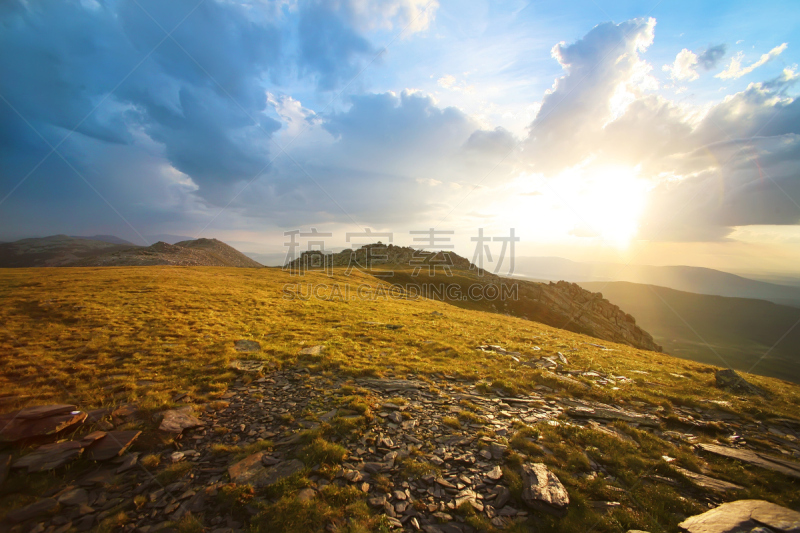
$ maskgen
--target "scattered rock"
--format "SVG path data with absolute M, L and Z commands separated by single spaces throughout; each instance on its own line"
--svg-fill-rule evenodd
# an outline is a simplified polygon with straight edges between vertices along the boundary
M 317 492 L 311 488 L 304 488 L 298 492 L 297 496 L 297 500 L 303 502 L 313 500 L 316 496 Z
M 234 341 L 234 347 L 236 351 L 244 353 L 257 352 L 261 352 L 261 345 L 256 341 L 244 339 Z
M 613 420 L 619 420 L 631 423 L 636 423 L 647 426 L 659 426 L 659 420 L 656 416 L 646 413 L 640 413 L 635 411 L 613 407 L 608 405 L 592 402 L 582 402 L 572 401 L 572 407 L 568 408 L 567 412 L 570 416 L 582 418 L 595 418 Z
M 172 433 L 181 434 L 184 430 L 204 425 L 201 421 L 194 416 L 193 408 L 189 406 L 163 412 L 163 419 L 159 427 L 159 430 Z
M 542 463 L 527 463 L 522 466 L 522 473 L 523 489 L 522 498 L 525 503 L 532 508 L 560 516 L 565 514 L 570 501 L 568 493 L 557 477 Z
M 702 514 L 691 517 L 678 525 L 682 530 L 691 533 L 725 533 L 748 532 L 760 526 L 765 526 L 771 530 L 786 533 L 800 531 L 800 513 L 762 500 L 740 500 L 724 504 Z

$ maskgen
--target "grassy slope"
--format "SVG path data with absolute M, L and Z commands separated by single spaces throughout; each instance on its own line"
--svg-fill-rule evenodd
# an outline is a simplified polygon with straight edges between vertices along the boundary
M 643 400 L 663 406 L 708 406 L 701 401 L 726 401 L 726 407 L 748 418 L 795 417 L 800 400 L 800 388 L 792 383 L 751 375 L 749 380 L 774 392 L 771 400 L 733 395 L 714 387 L 714 367 L 607 342 L 608 352 L 586 344 L 597 340 L 515 317 L 457 308 L 441 302 L 382 298 L 376 279 L 359 273 L 346 278 L 340 270 L 331 279 L 315 273 L 296 279 L 276 269 L 130 267 L 124 268 L 26 269 L 0 270 L 0 351 L 0 394 L 31 395 L 25 399 L 3 405 L 4 412 L 14 406 L 69 400 L 85 408 L 133 400 L 149 411 L 168 407 L 173 392 L 190 390 L 198 401 L 218 396 L 237 376 L 225 368 L 230 360 L 241 356 L 233 350 L 234 339 L 257 339 L 265 350 L 256 356 L 280 366 L 299 364 L 311 368 L 311 379 L 325 380 L 338 374 L 388 376 L 447 374 L 474 380 L 483 379 L 510 392 L 525 392 L 540 383 L 558 389 L 550 398 L 581 396 L 622 404 Z M 621 423 L 616 426 L 642 442 L 641 449 L 604 441 L 595 433 L 570 426 L 542 424 L 520 430 L 522 450 L 526 450 L 524 435 L 539 433 L 554 455 L 536 457 L 553 467 L 568 488 L 574 503 L 568 518 L 557 520 L 545 519 L 543 531 L 586 531 L 586 524 L 595 523 L 597 531 L 622 531 L 673 522 L 676 511 L 688 514 L 702 511 L 702 505 L 689 501 L 667 485 L 641 482 L 640 473 L 665 470 L 661 455 L 677 456 L 684 466 L 698 461 L 689 447 L 679 447 Z M 477 351 L 474 347 L 487 342 L 530 354 L 531 345 L 541 346 L 541 354 L 567 353 L 571 368 L 595 369 L 633 378 L 617 390 L 597 387 L 587 390 L 557 381 L 546 373 L 513 363 L 509 358 Z M 748 486 L 746 497 L 759 497 L 794 507 L 800 504 L 794 484 L 777 474 L 744 468 L 724 460 L 708 459 L 712 474 Z M 602 481 L 578 477 L 585 450 L 602 450 L 604 463 L 628 490 L 627 495 L 638 507 L 604 516 L 591 511 L 586 502 L 614 498 Z M 283 285 L 300 281 L 305 295 L 309 283 L 362 285 L 376 300 L 329 301 L 284 298 Z M 326 356 L 299 360 L 301 345 L 326 344 Z M 383 327 L 376 323 L 404 325 L 400 330 Z M 19 490 L 35 498 L 32 486 Z
M 527 354 L 531 345 L 541 346 L 543 354 L 570 351 L 571 367 L 597 369 L 624 375 L 632 370 L 651 371 L 650 379 L 658 382 L 661 389 L 635 388 L 635 395 L 690 395 L 698 392 L 708 397 L 737 401 L 734 397 L 713 387 L 713 367 L 608 342 L 615 350 L 606 352 L 584 343 L 598 340 L 515 317 L 456 308 L 441 302 L 390 298 L 385 290 L 373 295 L 381 281 L 357 272 L 348 277 L 340 270 L 331 278 L 316 273 L 294 278 L 276 268 L 258 270 L 204 267 L 125 267 L 121 268 L 20 269 L 0 270 L 0 324 L 0 348 L 4 353 L 0 375 L 0 394 L 35 394 L 43 401 L 72 398 L 87 406 L 130 397 L 162 401 L 171 391 L 189 389 L 206 393 L 224 389 L 233 374 L 225 369 L 228 362 L 237 357 L 232 341 L 243 338 L 258 339 L 264 349 L 261 356 L 279 365 L 296 362 L 301 344 L 327 344 L 330 354 L 325 364 L 355 375 L 375 375 L 442 372 L 503 381 L 513 388 L 529 389 L 542 379 L 538 370 L 510 366 L 508 360 L 474 350 L 476 344 L 498 344 Z M 299 293 L 307 296 L 309 284 L 352 285 L 351 301 L 287 298 L 283 285 L 300 281 Z M 778 392 L 777 408 L 797 401 L 798 387 L 786 382 L 750 375 L 753 382 Z M 355 288 L 362 283 L 374 300 L 358 300 Z M 400 323 L 404 329 L 390 330 L 366 322 Z M 690 373 L 688 382 L 669 373 Z M 434 310 L 444 313 L 444 317 L 430 316 Z
M 723 360 L 738 370 L 751 370 L 759 374 L 791 380 L 800 384 L 800 309 L 760 300 L 703 295 L 679 291 L 667 288 L 624 282 L 592 282 L 579 284 L 588 290 L 601 291 L 607 299 L 633 315 L 639 324 L 653 336 L 672 355 L 705 363 L 723 365 Z

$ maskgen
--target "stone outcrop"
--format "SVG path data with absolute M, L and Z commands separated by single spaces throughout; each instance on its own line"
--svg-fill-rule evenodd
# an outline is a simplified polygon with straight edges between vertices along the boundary
M 531 508 L 544 511 L 562 517 L 566 512 L 570 501 L 568 493 L 557 477 L 542 463 L 523 464 L 521 475 L 523 483 L 522 499 Z
M 767 392 L 763 389 L 748 382 L 732 369 L 721 369 L 715 373 L 715 378 L 717 387 L 735 392 L 767 396 Z

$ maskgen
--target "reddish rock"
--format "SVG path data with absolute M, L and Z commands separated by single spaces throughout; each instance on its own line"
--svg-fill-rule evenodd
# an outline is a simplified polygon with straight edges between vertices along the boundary
M 122 455 L 125 451 L 141 433 L 141 431 L 110 431 L 102 438 L 96 441 L 89 446 L 86 451 L 86 457 L 91 460 L 102 461 L 114 458 Z
M 53 435 L 81 424 L 87 417 L 86 412 L 74 411 L 63 413 L 64 409 L 75 407 L 71 406 L 59 406 L 51 411 L 59 413 L 54 415 L 43 415 L 48 412 L 44 407 L 36 408 L 29 408 L 0 416 L 0 442 L 15 442 L 26 439 Z M 44 406 L 52 409 L 56 406 Z

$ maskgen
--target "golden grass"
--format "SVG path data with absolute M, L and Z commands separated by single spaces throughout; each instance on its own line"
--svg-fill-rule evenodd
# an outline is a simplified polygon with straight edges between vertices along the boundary
M 169 405 L 174 392 L 190 392 L 199 399 L 224 391 L 237 374 L 227 366 L 235 358 L 257 358 L 276 366 L 299 363 L 318 371 L 331 370 L 351 375 L 391 376 L 445 374 L 486 382 L 485 386 L 510 392 L 531 390 L 537 384 L 570 389 L 544 372 L 514 363 L 510 358 L 474 350 L 478 344 L 500 344 L 512 350 L 544 356 L 569 349 L 570 367 L 598 370 L 634 379 L 616 391 L 596 387 L 589 393 L 571 389 L 576 396 L 589 394 L 601 400 L 635 400 L 687 404 L 698 399 L 728 401 L 732 410 L 762 417 L 768 413 L 793 415 L 800 400 L 798 385 L 751 374 L 746 378 L 774 392 L 774 399 L 740 398 L 714 387 L 714 367 L 607 342 L 610 352 L 585 344 L 596 339 L 509 316 L 462 309 L 431 300 L 406 300 L 390 296 L 385 284 L 368 275 L 355 272 L 349 277 L 337 269 L 332 277 L 313 272 L 297 278 L 277 269 L 127 267 L 113 268 L 0 269 L 0 324 L 0 347 L 5 355 L 0 362 L 0 396 L 22 396 L 17 405 L 73 400 L 85 408 L 132 400 L 154 408 Z M 287 298 L 284 285 L 302 283 L 293 293 L 308 294 L 306 285 L 352 287 L 350 301 Z M 263 350 L 257 354 L 238 354 L 232 345 L 237 338 L 260 341 Z M 298 356 L 301 347 L 324 344 L 324 354 L 314 360 Z M 381 328 L 371 323 L 403 325 L 402 329 Z M 357 299 L 357 286 L 374 300 Z M 533 344 L 542 350 L 531 353 Z M 445 316 L 431 316 L 434 310 Z
M 515 317 L 454 307 L 441 302 L 391 297 L 384 283 L 368 275 L 337 270 L 331 278 L 315 272 L 294 278 L 277 269 L 129 267 L 113 268 L 0 269 L 0 394 L 6 411 L 26 405 L 70 401 L 84 409 L 133 401 L 150 411 L 170 406 L 175 392 L 189 392 L 196 402 L 216 399 L 240 375 L 227 367 L 233 359 L 260 359 L 273 368 L 296 365 L 311 369 L 313 375 L 405 377 L 427 380 L 437 374 L 470 380 L 480 392 L 525 393 L 542 384 L 551 389 L 548 400 L 571 395 L 623 405 L 639 401 L 661 406 L 668 415 L 677 406 L 715 408 L 739 413 L 748 420 L 779 416 L 795 417 L 800 401 L 800 386 L 751 374 L 745 378 L 773 393 L 770 399 L 731 394 L 714 386 L 714 367 L 595 339 Z M 539 524 L 542 531 L 580 531 L 599 517 L 586 502 L 622 499 L 625 507 L 602 516 L 596 531 L 673 527 L 677 516 L 701 510 L 696 502 L 686 499 L 673 487 L 641 482 L 641 473 L 669 474 L 661 455 L 676 456 L 683 467 L 697 470 L 691 447 L 674 445 L 621 423 L 615 426 L 638 442 L 640 449 L 599 432 L 562 424 L 538 423 L 532 428 L 518 421 L 507 440 L 506 481 L 517 498 L 521 489 L 513 466 L 529 457 L 549 464 L 574 497 L 568 517 Z M 311 482 L 300 473 L 271 495 L 277 498 L 256 520 L 254 530 L 283 531 L 325 523 L 354 524 L 353 530 L 379 528 L 358 493 L 330 488 L 323 491 L 315 505 L 297 501 L 292 494 Z M 339 411 L 331 422 L 310 433 L 304 458 L 310 463 L 338 463 L 344 449 L 316 437 L 354 438 L 365 428 L 381 401 L 354 383 L 333 391 Z M 516 363 L 509 357 L 475 350 L 481 344 L 499 344 L 526 357 L 567 353 L 571 369 L 591 369 L 629 378 L 629 382 L 618 380 L 618 390 L 600 386 L 584 387 L 560 381 L 555 375 Z M 742 497 L 757 497 L 796 507 L 800 501 L 793 483 L 776 474 L 742 466 L 723 459 L 705 458 L 712 475 L 748 487 Z M 283 286 L 298 283 L 306 284 L 350 286 L 354 297 L 357 286 L 375 299 L 287 298 Z M 604 465 L 629 492 L 624 495 L 609 491 L 607 482 L 588 476 L 590 460 Z M 484 422 L 475 403 L 462 401 L 462 413 L 441 420 L 452 427 Z M 437 470 L 423 460 L 400 461 L 409 479 Z M 187 474 L 188 462 L 162 468 L 158 478 L 165 482 Z M 263 349 L 254 355 L 235 352 L 234 340 L 256 339 Z M 326 348 L 319 356 L 300 356 L 301 348 L 321 344 Z M 237 500 L 251 496 L 231 487 L 229 496 Z M 115 527 L 120 517 L 113 515 L 101 528 Z M 249 450 L 232 447 L 218 450 L 238 455 Z M 142 462 L 158 467 L 158 456 L 148 456 Z M 467 430 L 479 436 L 494 434 L 490 427 L 477 431 Z M 602 344 L 611 350 L 602 350 L 586 343 Z

